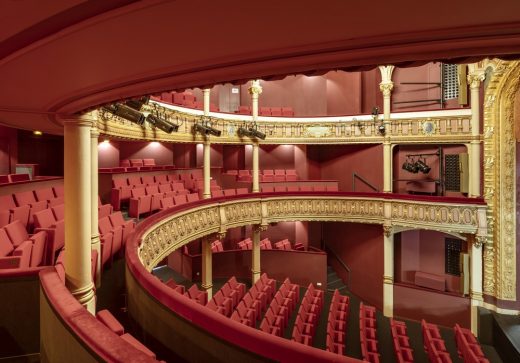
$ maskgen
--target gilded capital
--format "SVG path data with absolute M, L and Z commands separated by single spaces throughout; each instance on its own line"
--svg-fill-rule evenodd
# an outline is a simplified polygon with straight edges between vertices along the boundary
M 478 69 L 480 70 L 474 70 L 469 73 L 467 77 L 468 84 L 469 84 L 472 89 L 480 87 L 480 83 L 485 80 L 485 74 L 484 70 Z
M 379 69 L 381 73 L 382 84 L 387 83 L 391 83 L 393 84 L 392 80 L 392 76 L 393 70 L 396 68 L 392 65 L 387 65 L 385 66 L 379 66 Z
M 381 82 L 379 86 L 381 91 L 382 92 L 384 96 L 389 97 L 391 94 L 392 89 L 393 91 L 393 86 L 394 86 L 393 82 L 389 81 L 390 82 Z
M 267 230 L 268 226 L 269 225 L 256 225 L 254 228 L 254 232 L 263 232 Z
M 383 228 L 384 234 L 387 238 L 391 236 L 393 232 L 393 227 L 390 225 L 383 225 Z
M 249 93 L 252 95 L 257 95 L 257 96 L 261 94 L 263 90 L 260 84 L 260 80 L 256 79 L 258 80 L 255 80 L 251 81 L 251 85 L 248 89 Z

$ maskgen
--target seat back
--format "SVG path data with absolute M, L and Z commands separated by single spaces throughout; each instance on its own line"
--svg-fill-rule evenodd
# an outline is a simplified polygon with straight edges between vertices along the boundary
M 9 238 L 4 228 L 0 228 L 0 257 L 4 257 L 9 255 L 10 254 L 11 254 L 14 249 L 14 247 Z
M 42 188 L 34 191 L 37 200 L 40 201 L 46 201 L 54 199 L 55 197 L 54 193 L 51 187 L 47 188 Z
M 98 227 L 100 234 L 104 235 L 105 234 L 111 232 L 113 228 L 111 223 L 110 222 L 109 217 L 103 217 L 98 220 Z
M 61 205 L 54 206 L 51 208 L 53 212 L 54 216 L 57 221 L 65 219 L 64 218 L 64 204 L 59 204 Z
M 25 241 L 29 239 L 29 236 L 26 229 L 22 223 L 18 220 L 15 221 L 5 226 L 4 228 L 8 235 L 10 240 L 14 247 L 17 247 Z
M 131 196 L 134 198 L 138 198 L 146 195 L 145 188 L 135 188 L 131 190 Z
M 113 227 L 122 226 L 125 224 L 125 221 L 120 211 L 117 211 L 108 216 L 111 223 Z
M 140 176 L 131 176 L 133 177 L 129 177 L 128 180 L 129 185 L 136 186 L 142 185 L 142 181 Z
M 143 160 L 141 159 L 130 159 L 130 163 L 132 167 L 133 166 L 138 167 L 143 166 Z
M 157 194 L 159 193 L 159 189 L 158 186 L 154 185 L 155 186 L 149 186 L 145 188 L 146 195 L 150 195 Z
M 36 201 L 35 197 L 32 191 L 25 191 L 23 192 L 19 192 L 14 194 L 14 197 L 18 206 L 26 205 L 31 204 L 36 202 Z
M 146 175 L 141 178 L 142 179 L 142 183 L 146 185 L 155 184 L 155 181 L 154 176 L 150 175 Z
M 11 182 L 15 182 L 28 181 L 30 180 L 30 178 L 29 174 L 9 174 L 8 177 Z
M 160 200 L 160 202 L 161 208 L 164 209 L 170 208 L 175 206 L 174 202 L 173 197 L 167 197 Z
M 174 197 L 174 199 L 175 205 L 179 205 L 187 203 L 187 200 L 186 195 L 178 195 Z
M 196 193 L 190 193 L 192 194 L 188 194 L 186 195 L 187 199 L 187 202 L 194 202 L 199 200 L 199 195 Z
M 64 186 L 62 185 L 57 185 L 59 186 L 54 186 L 53 189 L 54 193 L 57 198 L 60 197 L 64 197 Z
M 154 166 L 156 165 L 155 160 L 156 159 L 143 159 L 142 162 L 143 160 L 143 165 L 146 166 Z
M 38 212 L 34 214 L 34 227 L 37 228 L 46 228 L 50 227 L 56 223 L 56 220 L 53 214 L 51 209 L 48 208 Z

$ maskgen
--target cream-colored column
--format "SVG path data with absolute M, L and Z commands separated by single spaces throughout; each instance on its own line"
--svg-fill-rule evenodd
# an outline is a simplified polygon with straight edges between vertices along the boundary
M 91 159 L 91 129 L 94 121 L 84 116 L 76 119 L 64 121 L 64 175 L 65 201 L 65 261 L 66 285 L 77 300 L 93 314 L 95 313 L 95 296 L 91 273 Z
M 391 65 L 379 67 L 382 78 L 380 85 L 380 89 L 383 94 L 383 98 L 384 102 L 383 106 L 384 118 L 383 124 L 385 125 L 385 134 L 383 144 L 384 181 L 383 186 L 383 191 L 387 193 L 391 193 L 393 188 L 392 185 L 392 148 L 391 137 L 392 127 L 390 118 L 391 108 L 391 93 L 393 88 L 392 75 L 394 68 L 395 67 Z
M 483 282 L 482 261 L 482 241 L 486 241 L 484 237 L 469 235 L 468 237 L 470 256 L 470 288 L 471 310 L 471 331 L 478 337 L 478 307 L 482 305 L 483 301 L 483 290 L 482 286 Z
M 202 282 L 201 287 L 207 292 L 208 296 L 208 302 L 212 297 L 212 252 L 211 247 L 212 237 L 206 237 L 202 239 Z
M 203 191 L 203 199 L 211 198 L 210 181 L 211 180 L 210 157 L 211 144 L 209 140 L 205 139 L 203 146 L 203 176 L 204 180 Z M 207 139 L 210 136 L 206 136 Z
M 259 80 L 253 80 L 248 90 L 251 96 L 252 114 L 252 118 L 254 123 L 256 123 L 258 119 L 258 102 L 259 96 L 262 92 L 262 88 L 260 84 Z M 253 141 L 253 153 L 252 157 L 253 165 L 253 180 L 252 193 L 260 192 L 259 181 L 259 147 L 258 140 Z
M 253 146 L 252 162 L 253 170 L 253 180 L 252 193 L 256 193 L 260 192 L 259 179 L 259 145 L 257 141 L 255 141 L 252 146 Z
M 475 64 L 468 64 L 468 82 L 470 86 L 471 118 L 471 133 L 473 138 L 470 143 L 469 154 L 469 197 L 479 197 L 481 194 L 481 152 L 480 129 L 480 109 L 479 96 L 480 84 L 485 78 L 485 70 L 477 68 Z
M 384 265 L 383 288 L 383 310 L 384 316 L 389 317 L 393 317 L 393 295 L 394 267 L 394 235 L 392 230 L 392 226 L 384 225 Z
M 266 230 L 268 226 L 258 225 L 254 225 L 253 228 L 253 236 L 252 259 L 252 266 L 251 270 L 252 274 L 252 284 L 256 283 L 260 277 L 261 271 L 261 257 L 260 240 L 260 236 L 261 232 Z
M 96 287 L 100 287 L 101 281 L 101 262 L 102 258 L 99 232 L 98 227 L 98 143 L 99 133 L 95 125 L 91 130 L 91 148 L 90 146 L 91 154 L 91 249 L 97 251 L 98 256 L 96 264 Z
M 209 139 L 209 135 L 207 135 L 203 146 L 203 176 L 204 180 L 203 187 L 203 199 L 211 198 L 210 182 L 211 178 L 211 160 L 210 155 L 211 145 Z M 210 104 L 210 89 L 203 89 L 203 108 L 204 116 L 209 116 Z

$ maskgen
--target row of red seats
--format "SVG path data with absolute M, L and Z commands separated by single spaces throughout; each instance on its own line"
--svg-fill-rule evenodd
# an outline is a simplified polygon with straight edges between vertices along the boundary
M 294 112 L 292 107 L 259 107 L 259 115 L 262 116 L 285 117 L 290 117 L 294 116 Z M 245 106 L 241 105 L 237 111 L 238 114 L 251 115 L 252 111 L 251 106 Z
M 342 355 L 345 355 L 346 329 L 348 323 L 350 304 L 350 300 L 348 296 L 342 296 L 336 288 L 333 294 L 332 300 L 330 306 L 327 327 L 326 350 L 332 352 Z
M 359 315 L 360 323 L 360 339 L 362 356 L 365 361 L 372 363 L 380 363 L 380 355 L 378 352 L 378 342 L 376 334 L 377 329 L 376 318 L 376 311 L 375 307 L 365 305 L 360 302 L 360 311 Z
M 292 340 L 307 345 L 312 346 L 317 324 L 318 324 L 320 315 L 323 307 L 324 295 L 323 291 L 315 289 L 311 282 L 308 287 L 302 300 L 296 319 L 292 334 Z
M 200 199 L 198 194 L 194 193 L 190 193 L 192 194 L 185 194 L 177 195 L 173 197 L 165 197 L 160 200 L 160 209 L 163 210 L 187 203 L 198 201 Z
M 195 192 L 198 192 L 202 197 L 202 195 L 204 188 L 204 180 L 200 179 L 198 179 L 193 181 L 191 186 L 190 189 Z M 217 191 L 221 191 L 221 187 L 217 184 L 216 180 L 212 179 L 210 181 L 210 192 L 212 193 Z
M 263 185 L 260 190 L 264 193 L 281 192 L 313 192 L 311 191 L 320 192 L 338 192 L 338 184 L 330 185 L 303 185 L 287 185 L 289 186 L 281 185 L 277 186 Z
M 182 295 L 184 295 L 185 291 L 185 287 L 183 285 L 179 285 L 171 278 L 164 282 L 166 286 L 170 287 L 172 289 L 176 292 Z
M 288 324 L 289 319 L 299 299 L 299 285 L 290 282 L 289 278 L 286 278 L 277 291 L 272 299 L 261 323 L 260 327 L 262 330 L 274 335 L 282 336 L 284 331 Z
M 206 305 L 213 310 L 218 312 L 228 317 L 230 316 L 233 311 L 244 297 L 246 294 L 246 288 L 245 284 L 238 282 L 234 276 L 226 282 Z
M 0 184 L 7 184 L 16 182 L 29 181 L 30 181 L 30 175 L 28 174 L 9 174 L 7 175 L 0 175 Z
M 185 296 L 196 302 L 201 305 L 205 306 L 207 303 L 207 292 L 205 291 L 199 290 L 196 284 L 193 284 L 190 288 L 185 291 L 184 296 Z
M 127 167 L 108 167 L 100 168 L 97 170 L 101 173 L 120 173 L 131 172 L 150 171 L 167 170 L 171 170 L 175 169 L 175 165 L 157 165 L 153 166 L 149 166 L 131 167 L 133 166 Z
M 129 209 L 128 213 L 130 217 L 139 218 L 140 214 L 152 213 L 161 209 L 161 201 L 163 198 L 189 195 L 189 190 L 183 188 L 182 183 L 174 183 L 172 184 L 152 185 L 145 187 L 139 187 L 131 189 L 131 196 L 129 199 Z
M 124 247 L 129 236 L 133 231 L 135 229 L 136 223 L 134 219 L 125 220 L 120 211 L 118 211 L 104 217 L 98 219 L 98 229 L 100 234 L 101 246 L 101 251 L 102 265 L 112 262 L 113 257 L 119 253 L 120 255 L 124 251 Z
M 463 359 L 464 363 L 489 363 L 489 360 L 485 358 L 485 356 L 476 338 L 469 329 L 461 328 L 457 323 L 454 328 L 455 338 L 459 357 Z
M 120 161 L 120 166 L 123 167 L 133 167 L 152 166 L 156 166 L 155 159 L 125 159 Z
M 43 265 L 46 248 L 46 233 L 42 231 L 29 236 L 26 229 L 19 220 L 15 221 L 0 228 L 0 269 L 10 269 L 36 267 Z
M 396 355 L 396 359 L 398 363 L 410 363 L 414 362 L 413 354 L 413 350 L 410 346 L 409 338 L 408 338 L 406 325 L 404 322 L 395 320 L 391 318 L 390 320 L 391 332 L 393 340 L 394 350 Z
M 421 322 L 423 337 L 424 348 L 428 355 L 430 362 L 441 363 L 451 363 L 452 361 L 449 353 L 446 348 L 445 343 L 442 337 L 441 337 L 439 329 L 437 325 L 428 323 L 423 319 Z
M 298 177 L 295 169 L 277 169 L 273 170 L 271 169 L 269 170 L 264 170 L 259 174 L 260 178 L 260 181 L 271 182 L 297 181 Z M 251 182 L 252 180 L 253 170 L 228 170 L 227 173 L 229 175 L 236 175 L 238 181 Z
M 214 198 L 227 196 L 231 196 L 247 194 L 249 193 L 247 188 L 226 189 L 220 189 L 220 188 L 218 189 L 211 190 L 212 197 Z
M 155 353 L 150 350 L 129 333 L 125 333 L 124 327 L 122 325 L 108 310 L 102 310 L 98 312 L 97 311 L 96 316 L 97 320 L 104 324 L 107 327 L 114 333 L 116 334 L 122 339 L 129 343 L 137 349 L 154 359 L 156 358 Z
M 183 93 L 171 92 L 163 92 L 159 98 L 153 98 L 163 102 L 184 106 L 189 108 L 193 108 L 202 110 L 204 105 L 202 101 L 197 101 L 195 96 L 193 94 L 184 92 Z M 210 112 L 219 112 L 219 109 L 214 103 L 210 103 Z
M 54 186 L 56 187 L 41 188 L 36 190 L 20 192 L 0 196 L 0 227 L 18 219 L 29 231 L 33 231 L 33 216 L 34 214 L 51 206 L 63 204 L 64 192 L 63 186 Z
M 188 185 L 191 186 L 193 179 L 198 179 L 202 178 L 202 174 L 198 173 L 186 173 L 184 174 L 172 174 L 152 175 L 134 176 L 127 178 L 116 178 L 112 180 L 111 201 L 114 210 L 120 210 L 122 203 L 128 201 L 132 196 L 131 189 L 152 186 L 156 186 L 165 193 L 175 192 L 175 195 L 180 194 L 187 194 L 182 190 L 189 189 Z

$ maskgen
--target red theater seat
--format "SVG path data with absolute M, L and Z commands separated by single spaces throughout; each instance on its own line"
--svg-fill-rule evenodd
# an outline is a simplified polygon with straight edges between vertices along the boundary
M 29 174 L 9 174 L 8 177 L 11 183 L 12 182 L 17 182 L 30 181 L 30 178 Z
M 294 116 L 294 112 L 292 108 L 293 107 L 282 107 L 282 116 L 285 117 L 290 117 Z
M 4 228 L 0 228 L 0 269 L 30 268 L 30 263 L 31 257 L 32 245 L 31 241 L 26 241 L 22 243 L 15 248 L 9 238 Z
M 154 186 L 158 184 L 158 182 L 157 184 L 153 175 L 145 175 L 141 178 L 143 186 Z
M 140 176 L 132 176 L 128 178 L 128 183 L 132 188 L 136 188 L 143 187 L 145 186 Z
M 60 204 L 62 205 L 53 206 L 51 209 L 54 215 L 56 220 L 63 220 L 65 212 L 64 211 L 64 204 Z
M 156 159 L 142 159 L 143 163 L 143 166 L 154 166 L 156 165 L 155 160 Z
M 30 208 L 28 220 L 27 224 L 27 228 L 32 231 L 33 221 L 33 215 L 37 212 L 47 208 L 47 201 L 37 201 L 32 191 L 26 191 L 24 192 L 15 193 L 14 196 L 16 202 L 19 207 L 21 206 L 28 205 Z
M 240 114 L 247 115 L 251 115 L 251 107 L 247 106 L 241 106 L 243 105 L 239 106 L 238 113 Z
M 160 200 L 163 198 L 164 194 L 160 192 L 158 187 L 157 185 L 153 185 L 151 186 L 147 186 L 145 189 L 146 196 L 147 195 L 151 197 L 151 201 L 150 210 L 152 212 L 156 211 L 160 209 Z
M 98 195 L 98 218 L 106 217 L 107 216 L 111 214 L 113 210 L 113 208 L 111 204 L 102 204 L 100 197 Z
M 46 209 L 34 214 L 34 228 L 35 233 L 42 231 L 46 233 L 46 249 L 44 259 L 46 265 L 53 265 L 55 260 L 56 253 L 64 246 L 65 238 L 64 220 L 56 220 L 56 219 L 51 209 Z
M 112 180 L 111 201 L 112 206 L 114 210 L 118 211 L 121 207 L 121 203 L 128 201 L 131 196 L 131 192 L 132 186 L 128 184 L 128 178 L 117 178 Z
M 236 195 L 236 190 L 234 189 L 226 189 L 222 192 L 224 192 L 224 196 L 232 196 Z
M 16 206 L 13 196 L 11 194 L 7 195 L 0 195 L 0 212 L 3 212 L 3 219 L 1 227 L 11 222 L 18 220 L 25 226 L 27 226 L 30 210 L 30 205 L 19 206 L 21 207 Z
M 120 166 L 123 167 L 130 167 L 131 165 L 130 160 L 126 159 L 120 161 Z
M 65 201 L 63 197 L 56 197 L 51 187 L 47 188 L 42 188 L 34 191 L 37 201 L 41 202 L 42 201 L 47 201 L 48 205 L 52 206 L 53 205 L 61 204 Z
M 100 218 L 98 222 L 98 226 L 99 232 L 101 236 L 110 235 L 112 236 L 112 243 L 111 254 L 112 256 L 119 252 L 123 244 L 123 227 L 119 225 L 114 227 L 111 223 L 109 217 L 103 217 L 105 218 Z
M 217 198 L 215 197 L 220 197 L 224 196 L 224 194 L 223 190 L 213 190 L 212 192 L 211 190 L 212 197 Z
M 207 303 L 207 295 L 206 291 L 200 291 L 194 283 L 185 293 L 185 295 L 189 297 L 191 299 L 202 305 L 206 305 Z
M 187 194 L 186 196 L 188 204 L 190 202 L 194 202 L 199 200 L 199 195 L 196 193 L 190 193 L 192 194 Z
M 10 180 L 8 175 L 0 175 L 0 184 L 5 184 L 10 183 Z
M 271 107 L 271 116 L 276 117 L 281 117 L 282 115 L 282 108 L 280 107 Z
M 139 167 L 143 166 L 143 160 L 141 159 L 130 159 L 130 163 L 132 167 Z
M 298 176 L 297 175 L 296 170 L 292 169 L 287 169 L 285 174 L 286 176 L 286 181 L 294 181 L 298 180 Z
M 122 234 L 122 242 L 124 246 L 128 237 L 133 231 L 135 228 L 136 224 L 134 219 L 125 220 L 121 212 L 116 212 L 108 216 L 108 217 L 113 228 L 116 229 L 119 227 L 122 228 L 123 233 Z
M 262 116 L 271 116 L 271 108 L 269 107 L 260 107 L 259 111 L 259 115 Z
M 161 202 L 161 210 L 164 210 L 175 206 L 175 204 L 173 198 L 174 197 L 166 197 L 162 199 L 161 198 L 160 204 Z
M 236 191 L 236 195 L 239 195 L 248 194 L 248 189 L 246 188 L 237 188 Z
M 36 267 L 44 264 L 44 258 L 46 247 L 46 233 L 42 231 L 31 235 L 28 234 L 26 229 L 20 221 L 15 221 L 7 225 L 4 228 L 11 242 L 15 248 L 21 245 L 27 241 L 31 241 L 32 247 L 30 258 L 30 267 Z
M 129 203 L 129 211 L 128 213 L 130 217 L 137 218 L 142 214 L 151 212 L 151 202 L 152 198 L 151 195 L 146 195 L 145 188 L 135 188 L 131 190 L 131 196 Z

